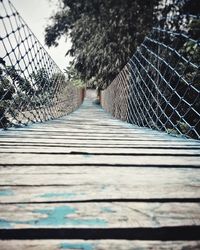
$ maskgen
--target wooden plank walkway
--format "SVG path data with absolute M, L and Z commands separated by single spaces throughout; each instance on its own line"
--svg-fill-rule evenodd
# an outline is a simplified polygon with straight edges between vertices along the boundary
M 93 104 L 90 95 L 79 110 L 66 117 L 41 124 L 32 125 L 26 128 L 13 129 L 0 132 L 0 250 L 67 249 L 82 249 L 86 250 L 101 249 L 133 249 L 200 249 L 200 142 L 193 140 L 187 140 L 170 136 L 159 132 L 141 128 L 115 120 L 98 106 Z

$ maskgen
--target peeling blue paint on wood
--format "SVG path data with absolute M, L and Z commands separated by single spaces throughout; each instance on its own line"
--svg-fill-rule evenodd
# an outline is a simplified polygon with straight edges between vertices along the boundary
M 82 157 L 89 158 L 92 156 L 93 156 L 93 154 L 87 153 L 86 153 L 82 155 L 84 156 Z
M 14 195 L 14 192 L 10 189 L 3 189 L 5 190 L 0 190 L 0 196 L 9 196 Z
M 81 225 L 100 226 L 104 226 L 107 224 L 105 220 L 99 219 L 98 218 L 92 219 L 81 219 L 69 218 L 68 216 L 72 214 L 75 214 L 77 210 L 75 208 L 68 206 L 59 206 L 61 207 L 57 207 L 51 210 L 47 209 L 33 211 L 33 213 L 36 213 L 47 214 L 48 217 L 46 218 L 42 218 L 38 220 L 34 220 L 26 222 L 29 224 L 46 225 L 52 225 L 56 226 L 63 225 Z
M 61 243 L 59 247 L 59 249 L 68 249 L 83 250 L 93 250 L 94 248 L 92 244 L 86 243 L 79 243 L 81 244 L 73 243 Z
M 8 221 L 0 218 L 0 228 L 4 228 L 8 229 L 11 228 L 11 223 Z
M 17 208 L 24 208 L 28 205 L 24 204 L 17 204 L 17 206 L 16 204 Z
M 101 189 L 104 190 L 110 185 L 103 185 L 102 184 Z
M 67 219 L 68 220 L 67 216 L 71 214 L 73 214 L 77 211 L 73 208 L 68 206 L 62 206 L 52 209 L 46 209 L 36 210 L 32 212 L 34 213 L 38 213 L 47 215 L 47 217 L 46 218 L 42 218 L 38 220 L 35 220 L 27 221 L 27 224 L 30 224 L 35 225 L 33 224 L 42 225 L 51 225 L 58 226 L 64 224 L 66 224 Z
M 101 207 L 101 211 L 107 213 L 114 213 L 115 211 L 108 207 L 103 207 L 102 209 Z
M 63 225 L 77 226 L 81 225 L 97 227 L 95 226 L 105 226 L 107 225 L 107 221 L 98 218 L 86 219 L 79 219 L 67 217 L 70 216 L 68 215 L 75 214 L 77 210 L 75 208 L 68 206 L 60 206 L 52 209 L 45 209 L 35 210 L 31 212 L 33 213 L 45 215 L 47 217 L 28 220 L 23 221 L 19 220 L 10 220 L 0 219 L 0 227 L 3 228 L 10 228 L 12 224 L 13 225 L 18 224 L 23 224 L 42 226 L 65 226 Z
M 46 198 L 50 198 L 59 197 L 65 198 L 69 199 L 67 198 L 72 198 L 76 196 L 76 194 L 74 193 L 45 193 L 37 197 Z

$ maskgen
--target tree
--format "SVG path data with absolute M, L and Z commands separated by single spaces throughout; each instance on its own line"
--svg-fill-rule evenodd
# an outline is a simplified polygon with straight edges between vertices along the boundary
M 16 116 L 17 112 L 26 110 L 32 106 L 30 105 L 34 105 L 34 100 L 33 95 L 34 97 L 35 90 L 29 78 L 24 76 L 22 71 L 18 69 L 12 65 L 6 65 L 5 61 L 1 58 L 0 59 L 0 127 L 7 127 L 11 122 L 10 123 L 10 118 Z
M 72 43 L 72 47 L 67 53 L 74 57 L 71 67 L 76 71 L 76 76 L 85 82 L 93 82 L 101 88 L 104 88 L 109 85 L 126 63 L 144 37 L 151 28 L 153 23 L 153 15 L 155 8 L 158 4 L 159 0 L 73 0 L 62 0 L 62 7 L 55 15 L 51 17 L 52 24 L 46 27 L 45 41 L 48 46 L 58 46 L 58 39 L 63 35 L 70 36 Z
M 34 85 L 37 89 L 37 92 L 43 92 L 43 93 L 47 91 L 50 86 L 49 87 L 50 83 L 50 80 L 48 72 L 45 68 L 42 68 L 37 71 L 32 73 L 31 76 L 32 79 L 34 83 Z
M 0 67 L 0 127 L 5 127 L 9 122 L 9 121 L 6 115 L 7 115 L 7 109 L 9 109 L 10 103 L 12 99 L 12 97 L 15 92 L 15 90 L 10 81 L 7 77 L 6 77 L 4 68 L 2 67 Z

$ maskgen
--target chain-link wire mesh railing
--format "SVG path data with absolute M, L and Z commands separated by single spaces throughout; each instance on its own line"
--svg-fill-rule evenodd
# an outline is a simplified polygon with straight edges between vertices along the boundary
M 180 134 L 197 139 L 200 139 L 200 70 L 199 66 L 200 60 L 200 18 L 196 16 L 171 17 L 166 20 L 161 20 L 159 26 L 153 28 L 151 34 L 146 37 L 128 63 L 107 89 L 102 92 L 102 106 L 115 117 L 137 125 L 165 131 L 169 133 Z
M 82 102 L 82 90 L 72 86 L 58 67 L 45 50 L 16 10 L 9 0 L 0 0 L 0 32 L 1 36 L 0 41 L 0 128 L 4 128 L 15 125 L 23 124 L 25 125 L 31 122 L 36 122 L 43 121 L 61 116 L 69 113 L 76 109 Z

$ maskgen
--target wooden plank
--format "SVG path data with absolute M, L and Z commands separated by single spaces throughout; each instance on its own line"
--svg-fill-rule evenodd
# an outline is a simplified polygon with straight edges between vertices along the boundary
M 91 204 L 85 203 L 80 203 L 70 204 L 66 203 L 54 204 L 37 204 L 15 205 L 0 205 L 0 229 L 35 228 L 145 228 L 172 227 L 176 227 L 184 225 L 191 226 L 200 225 L 200 216 L 199 209 L 200 203 L 134 203 L 136 202 L 124 203 L 115 202 L 109 203 L 94 203 Z
M 143 128 L 142 131 L 129 128 L 123 128 L 120 124 L 120 126 L 113 127 L 109 126 L 97 126 L 90 124 L 92 125 L 80 125 L 74 126 L 76 125 L 69 126 L 68 122 L 66 120 L 66 124 L 65 127 L 57 126 L 53 125 L 48 127 L 42 128 L 45 133 L 51 133 L 50 131 L 55 134 L 67 134 L 74 133 L 74 135 L 77 133 L 81 133 L 85 131 L 87 135 L 90 129 L 91 131 L 90 135 L 91 134 L 95 135 L 95 131 L 99 134 L 110 134 L 114 135 L 114 133 L 122 134 L 137 135 L 148 136 L 152 137 L 156 135 L 158 137 L 172 138 L 177 139 L 186 139 L 183 137 L 179 136 L 179 137 L 167 135 L 168 134 L 157 133 L 154 131 L 143 131 Z M 17 132 L 21 134 L 26 133 L 30 132 L 27 130 L 21 130 Z M 40 128 L 32 130 L 32 131 L 36 132 L 41 131 L 41 128 L 39 129 Z M 0 133 L 0 136 L 4 134 L 5 133 Z M 60 132 L 55 132 L 58 131 Z
M 108 143 L 112 142 L 128 144 L 126 143 L 139 142 L 145 141 L 152 142 L 161 142 L 170 143 L 172 142 L 168 139 L 155 137 L 157 138 L 155 139 L 145 137 L 141 138 L 142 137 L 127 137 L 126 140 L 122 136 L 121 138 L 116 136 L 117 137 L 96 137 L 90 136 L 86 137 L 78 136 L 70 136 L 70 137 L 62 135 L 63 136 L 55 136 L 47 135 L 43 136 L 39 135 L 31 136 L 25 135 L 23 136 L 14 136 L 1 137 L 1 138 L 0 142 L 11 141 L 19 141 L 26 142 L 31 140 L 31 141 L 35 142 L 40 141 L 49 142 L 54 141 L 56 142 L 61 141 L 59 142 L 68 141 L 74 143 L 72 142 L 77 142 L 77 141 L 81 143 L 81 141 L 88 142 L 92 142 L 90 141 L 96 142 L 100 142 L 104 141 L 104 143 L 108 142 Z M 181 143 L 181 142 L 185 143 L 185 140 L 178 140 L 175 142 Z
M 93 142 L 101 144 L 103 140 L 105 143 L 112 144 L 125 144 L 145 142 L 146 144 L 157 143 L 166 143 L 170 144 L 177 143 L 190 144 L 185 140 L 181 139 L 177 139 L 175 140 L 172 138 L 162 138 L 156 137 L 151 139 L 146 137 L 136 138 L 114 138 L 116 137 L 110 138 L 97 138 L 93 137 L 91 138 L 79 137 L 73 136 L 68 138 L 63 136 L 59 138 L 57 137 L 58 138 L 51 136 L 42 138 L 42 137 L 35 135 L 35 137 L 31 138 L 31 142 L 49 142 L 54 141 L 55 143 L 60 142 L 64 142 L 63 143 L 67 141 L 70 143 L 74 143 L 76 142 L 80 143 L 84 140 L 84 143 L 91 143 Z M 9 136 L 5 138 L 1 137 L 0 142 L 10 142 L 8 141 L 15 142 L 24 142 L 22 143 L 30 142 L 30 138 L 28 136 L 20 137 L 14 137 L 16 136 L 9 137 Z M 191 144 L 195 145 L 199 145 L 200 144 L 196 144 L 196 142 L 191 142 Z
M 155 136 L 159 138 L 162 138 L 171 140 L 172 138 L 175 140 L 185 140 L 184 138 L 180 137 L 173 137 L 166 134 L 158 134 L 154 132 L 150 132 L 148 133 L 145 131 L 125 130 L 121 129 L 111 130 L 107 130 L 106 128 L 95 130 L 92 129 L 88 131 L 88 130 L 83 128 L 81 129 L 67 128 L 67 126 L 66 125 L 65 129 L 60 128 L 50 130 L 49 128 L 43 130 L 27 130 L 9 131 L 9 134 L 4 133 L 0 133 L 0 137 L 7 136 L 14 136 L 27 135 L 34 136 L 37 132 L 37 135 L 41 135 L 64 136 L 80 136 L 85 137 L 89 136 L 96 137 L 102 137 L 100 136 L 107 137 L 120 137 L 120 138 L 125 136 L 130 137 L 138 137 L 140 138 L 145 137 L 152 138 L 152 140 Z M 194 142 L 196 142 L 196 144 L 200 144 L 198 141 L 188 139 L 187 141 Z
M 10 127 L 9 132 L 14 134 L 17 133 L 36 133 L 34 132 L 41 133 L 57 133 L 55 134 L 62 133 L 85 133 L 89 134 L 90 133 L 94 134 L 98 133 L 103 134 L 115 134 L 117 130 L 121 134 L 139 134 L 143 135 L 143 134 L 147 135 L 147 134 L 151 135 L 168 136 L 170 136 L 166 134 L 158 131 L 152 130 L 145 131 L 147 130 L 143 128 L 124 128 L 122 125 L 120 128 L 112 130 L 111 129 L 107 129 L 107 127 L 101 129 L 101 128 L 96 129 L 91 127 L 90 131 L 81 129 L 77 129 L 72 127 L 68 127 L 66 122 L 65 126 L 61 126 L 60 125 L 59 130 L 53 126 L 46 127 L 45 128 L 43 123 L 40 127 L 37 123 L 37 125 L 31 125 L 27 128 L 28 127 L 21 127 L 20 129 L 16 128 L 15 129 L 11 128 Z M 9 133 L 8 132 L 8 131 L 3 131 L 3 129 L 0 133 L 1 135 Z M 177 137 L 172 137 L 175 138 Z
M 157 182 L 154 187 L 148 184 L 142 183 L 138 186 L 133 184 L 128 186 L 123 187 L 117 183 L 112 185 L 106 184 L 104 182 L 100 184 L 90 183 L 83 185 L 77 183 L 64 185 L 57 183 L 53 187 L 53 184 L 44 183 L 37 186 L 31 186 L 32 183 L 28 183 L 26 187 L 22 184 L 18 186 L 9 186 L 0 186 L 0 204 L 27 203 L 54 203 L 63 201 L 72 202 L 87 202 L 91 204 L 96 201 L 101 202 L 105 201 L 109 202 L 118 201 L 130 202 L 131 201 L 140 202 L 144 201 L 149 202 L 178 202 L 187 203 L 193 201 L 200 201 L 200 189 L 197 182 L 193 182 L 192 184 L 173 183 L 169 186 L 165 183 L 160 185 Z M 39 176 L 32 176 L 32 178 L 37 177 Z
M 102 147 L 98 148 L 90 147 L 85 148 L 81 147 L 55 147 L 47 147 L 49 146 L 43 147 L 39 146 L 35 147 L 31 146 L 17 146 L 13 147 L 13 145 L 0 145 L 0 153 L 34 153 L 43 154 L 41 153 L 48 154 L 52 153 L 69 154 L 82 154 L 80 153 L 89 154 L 103 154 L 107 155 L 108 154 L 117 155 L 121 154 L 122 155 L 132 155 L 136 154 L 147 155 L 167 155 L 184 156 L 191 155 L 196 156 L 200 156 L 200 149 L 190 148 L 184 149 L 186 148 L 180 149 L 182 148 L 146 148 L 122 148 L 124 147 L 118 148 L 114 148 Z
M 129 134 L 134 135 L 143 135 L 143 134 L 147 135 L 147 134 L 152 136 L 156 134 L 156 135 L 165 136 L 169 136 L 169 135 L 162 133 L 152 130 L 148 131 L 141 129 L 128 129 L 121 127 L 119 129 L 112 131 L 113 130 L 105 131 L 104 129 L 100 129 L 96 130 L 97 129 L 91 129 L 90 131 L 77 129 L 73 128 L 68 128 L 66 123 L 66 126 L 64 127 L 60 127 L 60 130 L 54 129 L 53 126 L 47 128 L 41 127 L 37 125 L 37 126 L 38 127 L 31 125 L 27 128 L 21 127 L 23 128 L 14 128 L 16 129 L 10 128 L 9 130 L 9 134 L 13 134 L 24 133 L 33 134 L 37 132 L 37 134 L 49 134 L 47 133 L 56 134 L 75 134 L 73 133 L 82 134 L 94 134 L 92 135 L 99 134 L 108 134 L 112 135 L 115 134 L 116 131 L 120 131 L 120 134 L 129 135 Z M 0 135 L 8 134 L 8 131 L 2 131 L 4 130 L 0 131 Z
M 144 250 L 150 249 L 157 250 L 167 250 L 171 249 L 176 250 L 184 249 L 191 250 L 196 250 L 200 249 L 200 241 L 145 241 L 111 240 L 91 240 L 87 241 L 81 240 L 39 240 L 41 241 L 35 240 L 5 240 L 0 242 L 1 250 L 60 250 L 73 250 L 71 249 L 78 250 L 135 250 L 139 250 L 137 249 Z
M 124 156 L 118 155 L 120 156 L 104 155 L 99 156 L 97 155 L 78 155 L 77 154 L 75 158 L 74 155 L 58 154 L 55 155 L 51 154 L 47 155 L 41 154 L 40 155 L 36 154 L 28 154 L 14 153 L 11 155 L 8 153 L 1 153 L 0 158 L 0 164 L 36 164 L 40 165 L 45 164 L 67 164 L 65 165 L 74 164 L 84 165 L 91 164 L 98 164 L 127 165 L 132 166 L 136 165 L 145 166 L 143 165 L 166 166 L 193 166 L 200 167 L 200 156 L 183 156 L 181 157 L 165 156 L 165 160 L 163 162 L 163 157 L 151 155 L 147 156 L 142 156 L 138 155 L 132 156 Z
M 0 167 L 0 185 L 62 185 L 75 186 L 85 189 L 90 189 L 89 193 L 93 194 L 93 188 L 99 192 L 103 192 L 104 196 L 106 191 L 108 192 L 107 197 L 125 198 L 129 197 L 133 198 L 178 197 L 190 197 L 200 197 L 200 169 L 172 168 L 140 168 L 121 168 L 109 167 L 101 168 L 89 166 L 78 167 L 76 166 L 70 167 L 48 166 L 23 166 L 19 167 Z M 180 196 L 177 194 L 180 192 Z
M 196 149 L 200 149 L 199 145 L 194 143 L 174 143 L 172 144 L 162 143 L 156 144 L 158 143 L 153 143 L 149 144 L 144 142 L 141 142 L 133 144 L 110 144 L 102 143 L 99 147 L 99 144 L 95 144 L 95 142 L 91 143 L 92 144 L 86 143 L 84 145 L 84 141 L 80 143 L 67 143 L 69 142 L 63 143 L 55 143 L 52 141 L 48 143 L 42 142 L 36 142 L 32 143 L 31 141 L 29 142 L 24 143 L 19 141 L 20 142 L 14 142 L 11 141 L 7 142 L 0 142 L 0 148 L 11 147 L 16 147 L 14 148 L 21 147 L 25 148 L 28 147 L 34 147 L 32 148 L 41 147 L 50 147 L 59 148 L 61 147 L 68 148 L 66 147 L 73 148 L 114 148 L 112 149 L 120 148 L 130 149 L 141 148 L 145 149 L 146 148 L 152 148 L 159 149 L 163 148 L 170 149 L 189 149 L 187 150 Z
M 150 135 L 146 135 L 142 137 L 141 136 L 141 135 L 117 135 L 118 134 L 112 135 L 106 135 L 106 132 L 105 134 L 95 135 L 90 134 L 88 135 L 83 135 L 77 134 L 67 135 L 63 134 L 59 135 L 54 135 L 50 133 L 44 134 L 40 134 L 36 133 L 32 134 L 24 133 L 25 134 L 20 133 L 20 134 L 13 135 L 11 134 L 7 135 L 3 135 L 1 136 L 1 140 L 5 138 L 21 138 L 19 139 L 28 138 L 32 138 L 49 139 L 47 138 L 54 139 L 77 139 L 82 140 L 80 139 L 89 140 L 114 140 L 121 140 L 123 141 L 125 136 L 127 141 L 138 140 L 138 141 L 143 140 L 151 140 L 155 141 L 155 140 L 161 141 L 159 140 L 166 141 L 172 141 L 167 137 L 158 137 L 157 135 L 156 139 L 152 136 Z M 175 141 L 184 141 L 185 143 L 185 140 L 181 139 Z M 200 142 L 199 145 L 200 147 Z

